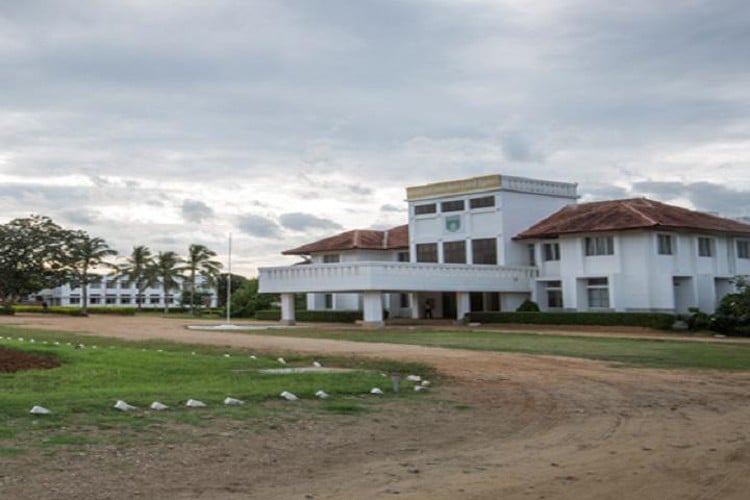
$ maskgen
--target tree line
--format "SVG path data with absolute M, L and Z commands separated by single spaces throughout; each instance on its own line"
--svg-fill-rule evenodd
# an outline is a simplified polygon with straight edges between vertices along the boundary
M 216 253 L 203 245 L 191 244 L 185 258 L 172 251 L 153 253 L 145 245 L 135 246 L 124 264 L 117 265 L 108 261 L 117 254 L 104 239 L 92 236 L 81 230 L 65 229 L 46 216 L 32 215 L 27 218 L 18 218 L 0 226 L 0 300 L 7 311 L 12 305 L 41 290 L 67 284 L 82 288 L 82 313 L 86 315 L 88 306 L 88 284 L 101 281 L 102 275 L 94 271 L 108 268 L 111 277 L 124 277 L 129 286 L 135 286 L 137 293 L 136 301 L 138 309 L 142 308 L 143 294 L 147 288 L 161 286 L 165 296 L 170 290 L 179 289 L 180 282 L 187 282 L 189 286 L 188 294 L 191 311 L 195 313 L 197 280 L 201 278 L 210 285 L 216 285 L 222 264 L 214 259 Z M 165 313 L 169 311 L 169 304 L 164 300 Z

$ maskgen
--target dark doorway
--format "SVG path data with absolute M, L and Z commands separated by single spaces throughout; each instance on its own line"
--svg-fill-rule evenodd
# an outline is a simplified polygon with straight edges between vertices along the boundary
M 479 312 L 484 311 L 484 294 L 480 292 L 471 292 L 470 295 L 470 311 L 475 312 Z
M 457 312 L 456 293 L 442 293 L 442 317 L 445 319 L 456 318 Z

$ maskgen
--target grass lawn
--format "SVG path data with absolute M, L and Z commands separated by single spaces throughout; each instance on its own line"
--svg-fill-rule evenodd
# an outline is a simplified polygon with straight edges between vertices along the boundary
M 140 435 L 170 424 L 200 425 L 213 418 L 263 421 L 263 416 L 284 411 L 292 405 L 309 405 L 313 413 L 357 414 L 377 404 L 378 398 L 368 395 L 370 388 L 377 386 L 388 392 L 390 380 L 381 374 L 394 370 L 429 375 L 431 371 L 423 365 L 383 361 L 357 360 L 345 358 L 285 356 L 289 366 L 310 366 L 315 358 L 326 366 L 349 367 L 356 371 L 341 373 L 312 373 L 288 375 L 261 374 L 256 369 L 283 367 L 274 357 L 250 358 L 251 352 L 244 350 L 161 342 L 131 342 L 107 338 L 95 338 L 60 332 L 26 330 L 15 327 L 0 327 L 0 347 L 11 348 L 34 354 L 54 356 L 62 362 L 60 368 L 0 373 L 0 456 L 18 454 L 17 441 L 47 445 L 69 445 L 86 444 L 92 439 L 90 429 L 101 431 L 116 429 L 120 438 L 130 432 Z M 123 413 L 111 408 L 118 398 L 138 407 L 138 411 Z M 51 415 L 36 417 L 28 414 L 33 405 L 41 405 L 53 411 Z M 287 390 L 308 401 L 287 402 L 280 399 L 278 394 Z M 205 402 L 210 407 L 201 409 L 185 408 L 185 401 L 192 398 Z M 228 396 L 246 401 L 245 405 L 233 407 L 223 405 L 222 400 Z M 157 400 L 171 407 L 163 412 L 150 411 L 147 406 Z M 329 401 L 318 401 L 313 395 L 320 388 L 332 396 Z M 80 343 L 86 346 L 80 349 L 72 347 Z
M 663 340 L 583 337 L 536 334 L 518 334 L 478 331 L 435 331 L 403 330 L 330 330 L 310 328 L 287 330 L 267 330 L 253 331 L 252 334 L 277 335 L 345 340 L 364 342 L 377 342 L 494 351 L 524 353 L 528 354 L 565 356 L 615 362 L 635 367 L 694 369 L 750 370 L 750 344 L 725 344 Z

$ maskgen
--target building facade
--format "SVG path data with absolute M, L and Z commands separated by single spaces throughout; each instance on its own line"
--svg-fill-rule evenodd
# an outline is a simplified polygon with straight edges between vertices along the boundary
M 282 321 L 294 322 L 293 293 L 307 293 L 309 309 L 358 309 L 363 311 L 366 324 L 382 324 L 385 310 L 392 317 L 433 317 L 460 318 L 473 309 L 504 310 L 513 309 L 531 295 L 531 281 L 537 274 L 536 268 L 529 265 L 526 247 L 513 241 L 516 234 L 552 212 L 576 201 L 576 184 L 536 180 L 509 176 L 492 175 L 455 181 L 435 183 L 407 188 L 409 224 L 386 231 L 348 231 L 283 253 L 306 256 L 308 264 L 259 269 L 260 292 L 282 294 Z
M 151 309 L 162 309 L 167 305 L 174 307 L 179 305 L 183 291 L 190 289 L 190 285 L 186 280 L 180 283 L 179 288 L 169 290 L 165 293 L 161 286 L 148 287 L 140 295 L 134 284 L 128 282 L 128 278 L 102 275 L 101 279 L 88 285 L 88 305 L 94 307 L 137 307 L 140 300 L 142 308 Z M 74 287 L 68 284 L 53 288 L 45 289 L 34 295 L 34 299 L 38 301 L 44 301 L 51 306 L 72 306 L 76 307 L 82 305 L 83 291 L 81 287 Z M 199 277 L 196 286 L 196 293 L 209 294 L 210 299 L 204 305 L 208 307 L 216 307 L 217 301 L 217 296 L 215 288 L 211 287 L 203 277 Z
M 531 245 L 539 273 L 534 280 L 532 295 L 542 309 L 582 311 L 599 310 L 672 312 L 684 313 L 694 306 L 705 312 L 713 312 L 722 296 L 733 291 L 733 277 L 750 275 L 750 225 L 646 199 L 627 199 L 574 205 L 557 212 L 518 235 L 514 241 Z
M 578 204 L 575 184 L 496 175 L 407 187 L 408 224 L 386 231 L 349 231 L 282 253 L 306 257 L 305 264 L 259 269 L 260 292 L 281 294 L 282 322 L 294 323 L 294 293 L 306 293 L 308 310 L 363 310 L 365 324 L 382 325 L 385 310 L 390 317 L 462 319 L 468 311 L 513 311 L 526 299 L 533 299 L 544 310 L 573 311 L 646 311 L 685 312 L 693 306 L 712 313 L 721 297 L 733 290 L 733 277 L 750 275 L 750 224 L 645 199 L 634 199 Z

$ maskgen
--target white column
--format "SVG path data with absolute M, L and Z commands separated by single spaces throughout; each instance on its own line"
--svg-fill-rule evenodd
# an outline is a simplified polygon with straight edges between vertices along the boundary
M 470 312 L 470 296 L 468 292 L 456 292 L 456 308 L 457 314 L 456 321 L 461 322 L 466 314 Z
M 281 323 L 287 325 L 295 325 L 295 298 L 294 294 L 290 293 L 281 293 Z
M 419 319 L 419 310 L 418 293 L 409 293 L 409 297 L 411 313 L 411 319 Z
M 383 310 L 382 293 L 379 291 L 365 291 L 363 294 L 363 325 L 378 327 L 384 326 L 383 315 Z

